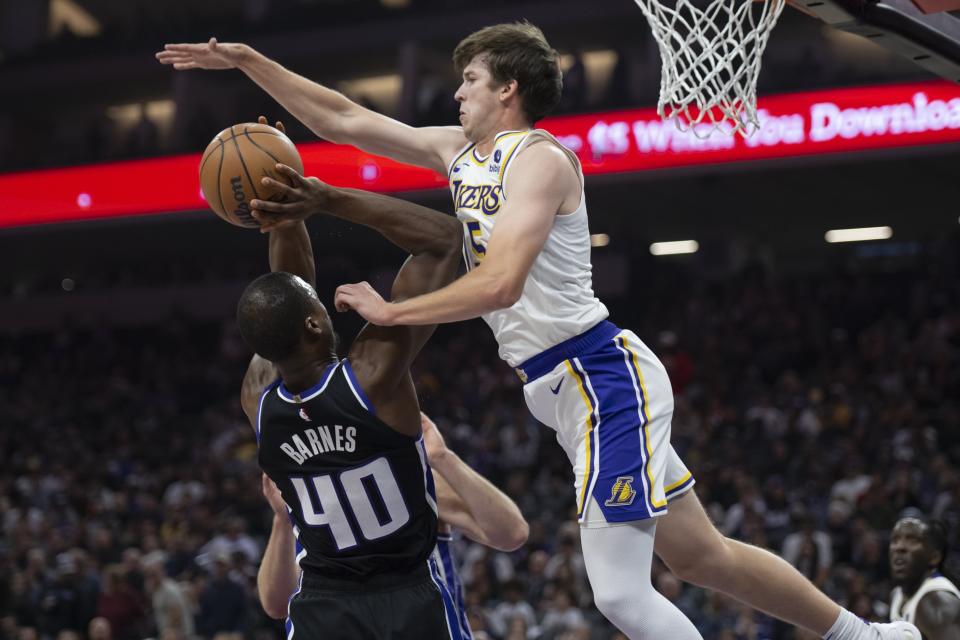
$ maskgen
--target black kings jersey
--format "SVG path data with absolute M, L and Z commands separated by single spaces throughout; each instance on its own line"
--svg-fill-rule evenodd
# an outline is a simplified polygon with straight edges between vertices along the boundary
M 288 507 L 297 541 L 297 559 L 303 571 L 328 578 L 365 580 L 375 575 L 402 573 L 424 567 L 436 543 L 437 515 L 433 482 L 421 439 L 400 434 L 376 417 L 372 406 L 354 376 L 348 359 L 331 366 L 315 386 L 299 394 L 291 394 L 279 380 L 267 387 L 260 400 L 257 429 L 260 466 L 278 486 Z

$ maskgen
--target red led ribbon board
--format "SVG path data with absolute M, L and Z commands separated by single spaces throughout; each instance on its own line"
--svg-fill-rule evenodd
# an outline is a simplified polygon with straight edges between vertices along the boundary
M 704 139 L 679 131 L 672 122 L 662 122 L 653 109 L 639 109 L 546 119 L 540 124 L 579 156 L 586 174 L 618 173 L 779 158 L 814 156 L 857 151 L 960 142 L 960 85 L 937 82 L 840 89 L 765 97 L 759 100 L 760 126 L 749 139 L 719 131 Z M 181 156 L 0 175 L 0 227 L 207 209 L 198 184 L 199 153 Z M 298 144 L 307 175 L 315 175 L 334 185 L 384 192 L 398 192 L 446 187 L 445 178 L 433 172 L 367 154 L 352 147 L 322 143 Z

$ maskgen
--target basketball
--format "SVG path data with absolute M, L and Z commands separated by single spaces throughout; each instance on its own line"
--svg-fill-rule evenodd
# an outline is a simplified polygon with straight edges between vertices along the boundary
M 302 174 L 303 166 L 301 158 L 294 144 L 284 133 L 269 125 L 254 123 L 243 123 L 234 125 L 218 133 L 204 151 L 200 165 L 200 183 L 203 196 L 213 211 L 221 218 L 234 225 L 249 228 L 257 228 L 260 224 L 251 216 L 249 203 L 251 199 L 271 200 L 279 197 L 275 190 L 264 186 L 260 180 L 265 176 L 287 183 L 286 178 L 275 171 L 276 163 L 286 164 Z

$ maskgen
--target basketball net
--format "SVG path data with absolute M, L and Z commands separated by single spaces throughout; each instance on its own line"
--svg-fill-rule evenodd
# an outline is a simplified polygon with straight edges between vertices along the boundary
M 697 0 L 706 8 L 700 9 L 689 0 L 635 0 L 648 20 L 661 55 L 661 89 L 658 104 L 658 113 L 662 118 L 673 119 L 681 131 L 691 130 L 699 138 L 709 137 L 714 131 L 735 132 L 747 137 L 760 126 L 756 106 L 756 91 L 762 55 L 770 35 L 785 5 L 785 0 Z

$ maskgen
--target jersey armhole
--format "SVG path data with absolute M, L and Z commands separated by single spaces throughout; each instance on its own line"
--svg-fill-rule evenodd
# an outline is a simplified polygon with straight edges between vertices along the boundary
M 346 380 L 354 396 L 362 407 L 372 415 L 376 415 L 375 409 L 372 403 L 360 385 L 353 371 L 349 360 L 345 358 L 343 361 L 343 370 L 345 374 Z
M 469 142 L 461 148 L 453 157 L 447 167 L 447 176 L 448 180 L 452 179 L 452 173 L 454 168 L 465 155 L 474 147 L 474 143 Z
M 574 211 L 568 214 L 556 214 L 560 217 L 574 214 L 583 204 L 585 193 L 585 178 L 579 160 L 574 153 L 565 147 L 552 135 L 542 129 L 534 129 L 512 150 L 504 165 L 501 182 L 501 191 L 504 201 L 508 198 L 506 187 L 509 171 L 512 166 L 511 160 L 520 155 L 523 150 L 535 143 L 541 142 L 552 143 L 561 150 L 570 162 L 577 176 L 581 189 L 580 201 Z
M 258 406 L 257 417 L 255 427 L 255 433 L 258 446 L 259 446 L 261 438 L 261 421 L 263 405 L 267 395 L 281 383 L 282 379 L 279 377 L 265 387 L 261 394 Z

